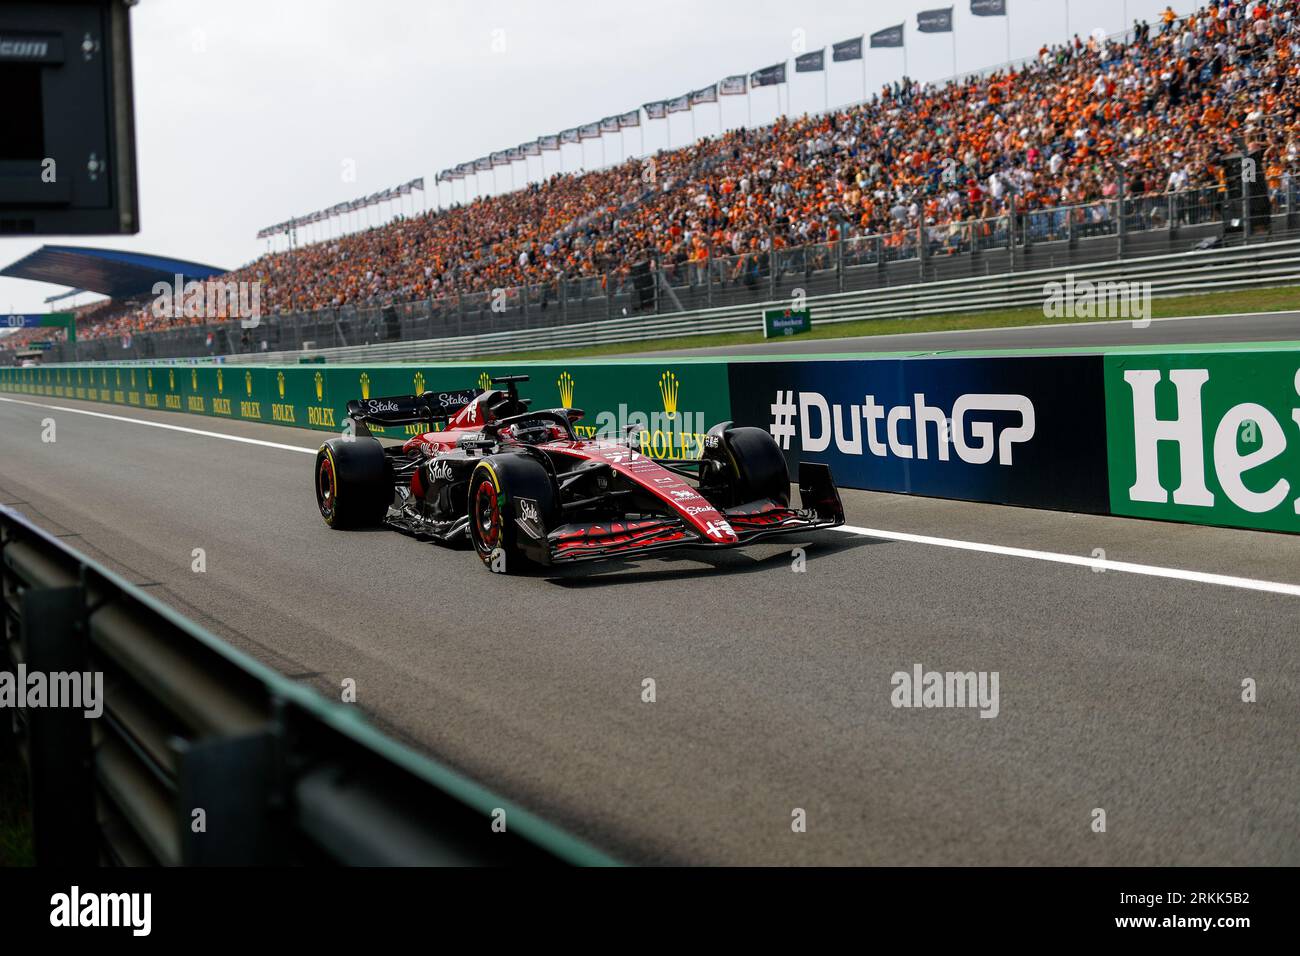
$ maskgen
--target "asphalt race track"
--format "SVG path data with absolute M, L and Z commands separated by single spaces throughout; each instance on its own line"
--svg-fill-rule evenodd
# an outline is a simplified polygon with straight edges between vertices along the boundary
M 640 863 L 1005 864 L 1300 864 L 1300 538 L 853 492 L 845 494 L 851 525 L 943 541 L 832 531 L 728 553 L 519 578 L 490 575 L 472 557 L 388 532 L 331 532 L 319 519 L 310 487 L 319 433 L 55 399 L 0 398 L 0 498 L 242 648 L 334 697 L 344 677 L 356 679 L 360 705 L 383 727 L 627 860 Z M 971 709 L 894 709 L 890 675 L 913 669 L 999 672 L 1000 708 L 992 720 Z M 1241 702 L 1242 679 L 1258 681 L 1258 703 Z M 206 550 L 207 573 L 191 572 L 193 548 Z M 57 442 L 41 443 L 43 418 L 56 420 Z M 807 833 L 791 832 L 795 807 L 807 811 Z M 806 547 L 807 571 L 793 572 L 793 547 Z M 1106 810 L 1107 832 L 1092 832 L 1093 808 Z M 656 681 L 656 702 L 642 702 L 642 679 Z M 1152 567 L 1088 567 L 1103 551 L 1105 560 Z M 998 545 L 1046 554 L 999 553 Z
M 1135 326 L 1131 320 L 1055 324 L 994 329 L 892 334 L 831 339 L 781 338 L 755 344 L 669 351 L 635 353 L 639 358 L 660 355 L 709 355 L 816 354 L 894 351 L 934 352 L 975 349 L 1064 348 L 1090 350 L 1118 346 L 1173 345 L 1238 342 L 1294 341 L 1300 339 L 1300 312 L 1270 312 L 1155 319 L 1146 326 Z M 762 329 L 756 312 L 755 329 Z

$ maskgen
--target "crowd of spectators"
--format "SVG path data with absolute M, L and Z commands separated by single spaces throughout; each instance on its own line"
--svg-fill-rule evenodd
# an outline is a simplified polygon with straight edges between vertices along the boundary
M 887 244 L 908 242 L 918 229 L 988 228 L 1011 209 L 1029 211 L 1112 199 L 1122 187 L 1130 197 L 1224 186 L 1225 155 L 1263 149 L 1264 175 L 1273 192 L 1289 187 L 1292 170 L 1300 169 L 1300 0 L 1221 0 L 1181 17 L 1168 8 L 1155 24 L 1136 22 L 1125 41 L 1075 36 L 1065 45 L 1045 46 L 1025 65 L 941 85 L 904 80 L 887 86 L 865 103 L 825 114 L 786 118 L 757 129 L 740 129 L 600 171 L 558 175 L 518 190 L 259 258 L 224 280 L 261 283 L 263 314 L 429 299 L 585 276 L 625 278 L 635 263 L 669 266 L 873 234 Z M 87 315 L 83 336 L 122 335 L 198 320 L 160 317 L 138 305 Z

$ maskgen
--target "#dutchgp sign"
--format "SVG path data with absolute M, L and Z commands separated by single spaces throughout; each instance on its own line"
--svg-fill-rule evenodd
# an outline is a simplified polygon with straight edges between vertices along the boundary
M 775 309 L 763 311 L 763 329 L 765 338 L 793 335 L 811 331 L 811 315 L 810 310 Z

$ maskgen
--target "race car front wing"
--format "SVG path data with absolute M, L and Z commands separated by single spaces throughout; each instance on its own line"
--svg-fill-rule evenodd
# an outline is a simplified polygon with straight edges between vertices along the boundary
M 679 517 L 659 517 L 587 524 L 565 524 L 547 534 L 550 564 L 560 564 L 632 554 L 636 555 L 682 548 L 735 548 L 769 536 L 835 527 L 844 523 L 843 506 L 827 465 L 801 462 L 799 469 L 801 509 L 794 509 L 771 500 L 762 500 L 726 509 L 721 512 L 738 539 L 733 542 L 720 542 L 705 538 Z

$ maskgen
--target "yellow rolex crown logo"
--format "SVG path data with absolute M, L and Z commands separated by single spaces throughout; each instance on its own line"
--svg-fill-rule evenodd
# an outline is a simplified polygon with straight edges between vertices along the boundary
M 217 380 L 218 390 L 219 394 L 223 393 L 223 370 L 218 368 L 217 375 Z
M 362 396 L 363 399 L 368 399 L 370 396 L 370 381 L 368 373 L 363 372 L 360 377 L 360 384 Z
M 285 377 L 283 372 L 279 372 L 277 375 L 277 384 L 279 397 L 283 398 L 285 394 Z
M 323 398 L 323 375 L 321 372 L 317 372 L 314 377 L 315 381 L 315 388 L 317 400 L 322 402 Z
M 414 391 L 417 396 L 423 393 L 425 389 L 425 380 L 422 372 L 417 371 L 413 379 Z
M 191 384 L 192 390 L 198 390 L 197 377 L 197 368 L 192 369 L 191 380 L 192 378 Z
M 152 371 L 148 369 L 147 374 L 147 387 L 151 390 L 153 389 L 152 378 Z
M 122 386 L 121 385 L 121 372 L 118 368 L 115 372 L 115 382 L 118 387 Z
M 174 391 L 175 389 L 175 378 L 174 369 L 169 369 L 168 374 L 169 390 Z
M 664 372 L 659 381 L 659 388 L 665 411 L 669 417 L 675 416 L 678 406 L 679 382 L 674 374 L 669 370 Z
M 245 383 L 247 395 L 251 397 L 252 391 L 252 376 L 251 371 L 246 371 L 245 378 Z
M 562 407 L 569 408 L 573 407 L 575 383 L 571 375 L 567 371 L 563 371 L 557 383 L 560 393 Z
M 478 387 L 483 391 L 489 390 L 491 386 L 491 377 L 488 372 L 484 371 L 480 375 L 478 379 Z

